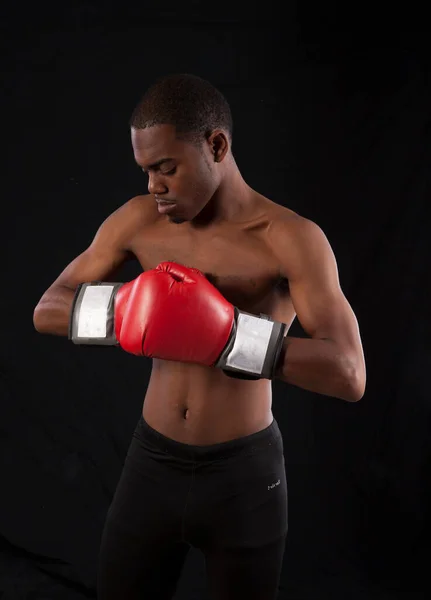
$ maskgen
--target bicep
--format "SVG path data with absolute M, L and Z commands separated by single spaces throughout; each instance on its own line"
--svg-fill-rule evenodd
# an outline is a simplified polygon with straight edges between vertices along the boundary
M 320 288 L 309 282 L 298 281 L 290 286 L 292 302 L 298 319 L 305 332 L 313 338 L 331 340 L 343 346 L 348 346 L 352 348 L 358 346 L 358 325 L 356 317 L 348 301 L 340 289 Z
M 63 270 L 53 283 L 51 287 L 59 285 L 73 289 L 77 287 L 79 283 L 94 281 L 108 281 L 127 258 L 127 254 L 113 250 L 107 248 L 103 251 L 93 248 L 91 246 L 71 261 Z
M 288 279 L 292 302 L 299 321 L 305 332 L 312 337 L 331 340 L 340 344 L 357 347 L 359 343 L 358 323 L 354 313 L 340 286 L 337 263 L 332 249 L 323 231 L 314 223 L 310 221 L 303 221 L 292 237 L 288 256 L 284 257 L 284 262 Z
M 75 289 L 79 283 L 99 280 L 109 280 L 123 263 L 131 257 L 131 253 L 127 250 L 124 238 L 124 228 L 116 213 L 114 213 L 107 218 L 99 228 L 87 249 L 73 259 L 63 270 L 50 287 L 57 286 L 62 286 Z

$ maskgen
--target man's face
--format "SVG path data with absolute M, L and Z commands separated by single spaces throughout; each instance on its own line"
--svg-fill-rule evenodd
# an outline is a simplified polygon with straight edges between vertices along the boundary
M 210 200 L 218 186 L 217 174 L 214 168 L 210 146 L 204 141 L 201 148 L 188 142 L 177 139 L 175 133 L 175 127 L 170 125 L 157 125 L 146 129 L 140 130 L 132 128 L 131 137 L 135 160 L 140 167 L 149 175 L 148 191 L 155 196 L 159 212 L 168 215 L 173 222 L 181 222 L 195 218 Z

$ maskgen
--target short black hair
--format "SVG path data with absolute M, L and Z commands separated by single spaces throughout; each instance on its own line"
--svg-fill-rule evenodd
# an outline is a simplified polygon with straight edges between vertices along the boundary
M 130 127 L 137 129 L 143 129 L 157 125 L 168 124 L 175 126 L 178 137 L 199 145 L 215 128 L 221 128 L 227 132 L 231 141 L 233 127 L 231 110 L 229 104 L 224 96 L 216 87 L 206 80 L 191 74 L 170 74 L 157 79 L 146 91 L 134 110 L 129 122 Z

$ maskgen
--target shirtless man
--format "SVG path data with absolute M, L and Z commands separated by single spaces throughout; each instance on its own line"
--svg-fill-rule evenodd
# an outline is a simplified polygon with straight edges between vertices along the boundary
M 34 325 L 40 333 L 68 336 L 75 343 L 108 343 L 129 352 L 154 359 L 142 411 L 107 518 L 101 543 L 97 584 L 99 600 L 172 599 L 188 549 L 193 546 L 201 549 L 205 557 L 209 589 L 214 599 L 272 600 L 276 598 L 287 532 L 287 494 L 282 437 L 271 411 L 271 380 L 276 378 L 313 392 L 354 403 L 364 395 L 366 375 L 363 352 L 356 318 L 340 286 L 335 258 L 324 232 L 314 223 L 262 196 L 244 181 L 232 155 L 232 119 L 229 105 L 221 93 L 208 82 L 192 75 L 171 75 L 154 82 L 132 113 L 130 128 L 135 161 L 148 176 L 148 194 L 131 198 L 102 223 L 89 247 L 73 260 L 45 292 L 34 310 Z M 115 272 L 129 258 L 136 256 L 144 272 L 132 282 L 115 284 Z M 288 330 L 296 315 L 308 338 L 289 337 Z

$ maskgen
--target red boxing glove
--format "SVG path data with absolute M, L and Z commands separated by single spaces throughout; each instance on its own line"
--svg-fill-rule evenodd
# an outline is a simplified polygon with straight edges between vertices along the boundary
M 199 270 L 185 267 L 172 262 L 163 262 L 154 269 L 140 275 L 133 283 L 127 294 L 120 330 L 117 335 L 120 346 L 129 353 L 168 360 L 184 362 L 192 362 L 210 366 L 214 365 L 228 342 L 234 321 L 234 308 L 206 278 Z M 121 288 L 118 295 L 122 295 Z
M 168 360 L 195 363 L 222 368 L 229 375 L 248 379 L 273 378 L 287 326 L 273 321 L 264 315 L 256 316 L 240 311 L 227 301 L 199 270 L 170 262 L 162 262 L 155 269 L 143 273 L 133 281 L 126 284 L 100 283 L 81 284 L 77 290 L 72 310 L 69 338 L 76 344 L 98 344 L 109 345 L 118 344 L 129 353 Z

